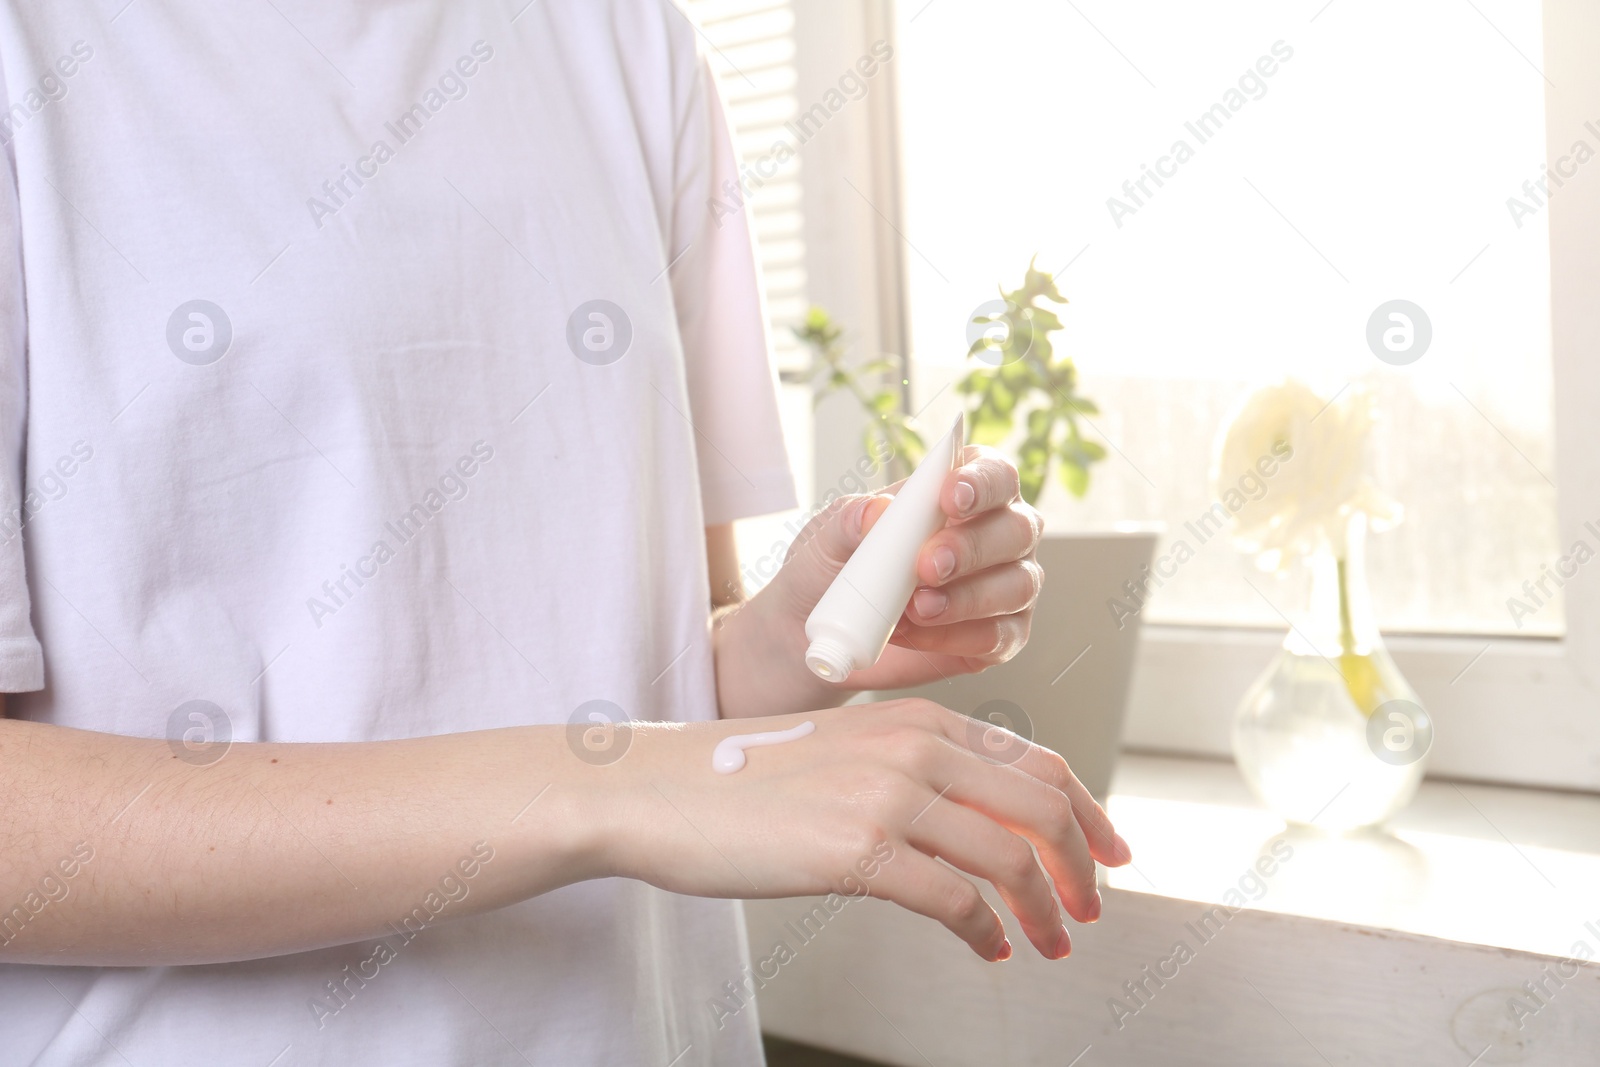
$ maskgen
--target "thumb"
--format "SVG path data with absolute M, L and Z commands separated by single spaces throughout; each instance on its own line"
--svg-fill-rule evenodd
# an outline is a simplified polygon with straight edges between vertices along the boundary
M 893 499 L 890 495 L 854 495 L 838 498 L 809 522 L 791 546 L 784 565 L 773 581 L 793 611 L 809 614 L 861 541 Z

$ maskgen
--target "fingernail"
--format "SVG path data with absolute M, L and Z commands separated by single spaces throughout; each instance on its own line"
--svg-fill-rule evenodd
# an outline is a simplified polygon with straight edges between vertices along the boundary
M 937 576 L 941 581 L 947 579 L 954 571 L 956 564 L 956 558 L 953 550 L 945 546 L 935 550 L 932 558 Z
M 1132 854 L 1131 848 L 1126 841 L 1121 835 L 1113 831 L 1113 843 L 1117 853 L 1123 862 L 1131 861 Z
M 953 496 L 958 513 L 964 515 L 970 511 L 976 502 L 976 495 L 974 487 L 966 481 L 959 481 L 954 489 Z
M 1097 893 L 1090 905 L 1087 914 L 1086 922 L 1094 923 L 1101 917 L 1103 908 L 1103 902 L 1101 896 Z
M 925 588 L 917 591 L 914 598 L 914 605 L 919 616 L 925 619 L 931 619 L 943 613 L 948 605 L 948 595 L 937 590 Z
M 1011 958 L 1013 951 L 1012 946 L 1008 939 L 1004 939 L 996 957 L 996 962 L 1003 962 Z
M 1060 959 L 1065 958 L 1071 954 L 1071 941 L 1068 933 L 1064 926 L 1063 927 L 1057 941 L 1052 959 Z

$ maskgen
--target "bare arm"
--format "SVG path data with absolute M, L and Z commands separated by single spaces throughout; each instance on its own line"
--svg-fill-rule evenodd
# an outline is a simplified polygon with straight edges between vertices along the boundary
M 705 527 L 711 597 L 713 608 L 722 608 L 740 603 L 744 600 L 745 594 L 737 551 L 733 524 L 729 523 Z
M 0 962 L 109 966 L 204 964 L 274 956 L 386 935 L 397 924 L 443 920 L 488 911 L 577 881 L 619 875 L 693 895 L 774 897 L 865 890 L 944 923 L 985 959 L 1004 959 L 1011 951 L 999 919 L 968 880 L 931 856 L 996 885 L 1040 954 L 1059 959 L 1069 948 L 1062 910 L 1083 922 L 1100 915 L 1093 862 L 1126 863 L 1129 849 L 1058 755 L 1014 738 L 1015 761 L 1001 764 L 971 751 L 969 720 L 922 701 L 899 701 L 868 708 L 830 709 L 840 690 L 809 680 L 792 648 L 799 622 L 862 532 L 845 509 L 834 509 L 803 538 L 798 577 L 768 587 L 764 614 L 728 606 L 719 619 L 716 668 L 724 722 L 634 725 L 623 757 L 601 765 L 579 757 L 564 726 L 534 726 L 395 741 L 342 744 L 238 743 L 212 763 L 188 759 L 168 743 L 0 718 Z M 963 541 L 973 560 L 942 576 L 961 615 L 980 614 L 980 645 L 1006 629 L 984 617 L 1030 547 L 998 526 Z M 774 713 L 774 702 L 815 706 L 813 736 L 754 753 L 746 770 L 725 777 L 709 769 L 716 742 L 741 729 L 737 716 Z M 730 532 L 710 533 L 712 573 L 739 588 Z M 930 626 L 951 661 L 968 657 L 963 622 Z
M 178 757 L 169 743 L 0 719 L 0 961 L 93 965 L 157 965 L 219 962 L 276 955 L 353 941 L 383 933 L 409 915 L 443 919 L 489 910 L 599 873 L 593 812 L 583 813 L 586 766 L 568 751 L 564 727 L 532 727 L 360 744 L 237 743 L 206 767 Z
M 168 743 L 0 719 L 0 961 L 98 966 L 199 964 L 265 957 L 354 941 L 496 908 L 571 882 L 603 876 L 632 877 L 675 892 L 714 897 L 777 897 L 838 892 L 882 897 L 942 922 L 987 960 L 1004 959 L 1011 951 L 999 919 L 969 880 L 931 857 L 994 883 L 1040 954 L 1058 959 L 1070 950 L 1062 912 L 1092 922 L 1101 912 L 1093 862 L 1126 863 L 1128 848 L 1059 756 L 1017 738 L 1010 765 L 971 751 L 966 718 L 925 702 L 903 701 L 780 718 L 780 727 L 811 720 L 815 732 L 793 743 L 754 750 L 740 772 L 719 775 L 709 765 L 717 742 L 742 729 L 738 721 L 633 725 L 620 758 L 599 765 L 577 757 L 560 725 L 356 744 L 238 743 L 207 767 L 177 757 Z

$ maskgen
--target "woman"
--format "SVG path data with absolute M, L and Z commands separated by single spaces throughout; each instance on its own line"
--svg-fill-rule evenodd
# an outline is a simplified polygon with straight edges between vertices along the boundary
M 660 0 L 537 0 L 519 8 L 420 2 L 274 3 L 240 8 L 6 4 L 0 44 L 9 109 L 0 228 L 5 493 L 17 506 L 0 559 L 0 691 L 11 693 L 0 730 L 0 1023 L 6 1063 L 750 1063 L 761 1059 L 754 1013 L 714 1010 L 747 963 L 736 898 L 866 891 L 940 920 L 988 961 L 1011 954 L 1001 923 L 967 875 L 994 882 L 1035 949 L 1055 959 L 1069 948 L 1055 894 L 1080 922 L 1099 915 L 1093 860 L 1125 862 L 1127 849 L 1059 757 L 1039 748 L 1002 767 L 969 752 L 958 717 L 918 701 L 839 709 L 850 692 L 918 683 L 1004 661 L 1023 644 L 1040 574 L 1031 559 L 1040 521 L 1017 497 L 1015 471 L 996 455 L 971 449 L 943 490 L 951 525 L 923 547 L 916 601 L 879 664 L 828 687 L 803 668 L 803 619 L 886 500 L 843 498 L 810 524 L 776 581 L 711 624 L 710 590 L 738 571 L 728 524 L 792 505 L 747 220 L 708 209 L 738 168 L 693 26 Z M 754 752 L 738 774 L 711 773 L 710 750 L 752 717 L 817 724 L 810 737 Z

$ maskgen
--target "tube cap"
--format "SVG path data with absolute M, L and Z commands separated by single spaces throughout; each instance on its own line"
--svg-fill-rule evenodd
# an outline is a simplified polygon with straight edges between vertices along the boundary
M 849 654 L 838 644 L 825 638 L 818 638 L 809 645 L 805 659 L 807 667 L 822 680 L 842 684 L 853 668 L 853 662 Z

